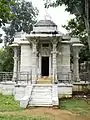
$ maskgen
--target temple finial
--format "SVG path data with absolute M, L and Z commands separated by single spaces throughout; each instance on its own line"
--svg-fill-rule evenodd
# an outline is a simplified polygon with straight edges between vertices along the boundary
M 48 8 L 45 8 L 45 14 L 44 19 L 47 20 L 51 20 L 51 17 L 49 13 L 48 12 Z M 47 3 L 50 1 L 46 0 L 46 4 Z

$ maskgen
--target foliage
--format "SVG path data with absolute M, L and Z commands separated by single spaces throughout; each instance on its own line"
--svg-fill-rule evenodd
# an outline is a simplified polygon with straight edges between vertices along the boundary
M 21 116 L 9 115 L 0 115 L 0 120 L 47 120 L 47 119 L 39 117 L 35 117 L 27 116 Z
M 5 30 L 6 35 L 4 41 L 5 39 L 5 43 L 9 42 L 10 43 L 12 42 L 15 34 L 15 32 L 19 32 L 23 30 L 24 32 L 29 33 L 30 33 L 30 32 L 32 29 L 33 24 L 37 23 L 36 22 L 36 18 L 38 14 L 38 12 L 37 8 L 34 8 L 31 2 L 27 2 L 23 0 L 19 1 L 21 0 L 15 0 L 15 7 L 13 7 L 13 13 L 15 17 L 13 19 L 10 23 L 9 27 L 3 27 L 4 32 Z
M 7 112 L 12 111 L 18 111 L 22 110 L 20 107 L 19 102 L 15 101 L 13 96 L 4 96 L 0 94 L 0 112 L 4 112 L 9 111 Z M 1 115 L 0 114 L 0 116 L 1 116 Z
M 72 98 L 74 99 L 70 99 L 60 100 L 60 107 L 61 109 L 68 110 L 77 114 L 83 114 L 84 115 L 89 113 L 90 109 L 90 104 L 86 104 L 88 103 L 84 100 L 82 99 L 78 99 Z
M 0 120 L 46 120 L 46 117 L 34 117 L 33 115 L 33 117 L 27 114 L 24 113 L 26 113 L 24 109 L 20 107 L 20 106 L 19 102 L 14 100 L 14 96 L 5 96 L 1 94 L 0 95 Z
M 83 19 L 80 21 L 83 21 L 86 31 L 88 35 L 87 38 L 88 36 L 88 41 L 89 49 L 90 51 L 90 0 L 82 0 L 84 1 L 80 0 L 55 0 L 55 2 L 52 2 L 52 0 L 48 0 L 50 1 L 45 4 L 46 7 L 51 6 L 52 6 L 56 7 L 60 5 L 60 7 L 63 3 L 66 7 L 66 11 L 71 12 L 69 13 L 73 14 L 78 18 Z M 77 19 L 78 21 L 80 20 L 78 19 Z
M 84 47 L 81 48 L 80 53 L 80 61 L 79 59 L 80 63 L 85 61 L 89 61 L 90 59 L 90 53 L 88 43 L 88 39 L 87 41 L 88 37 L 87 39 L 87 33 L 85 27 L 84 21 L 79 17 L 74 18 L 76 19 L 70 19 L 72 20 L 68 21 L 68 25 L 64 25 L 63 27 L 67 30 L 68 30 L 68 31 L 71 36 L 75 36 L 79 37 L 82 44 L 84 44 Z
M 45 7 L 53 6 L 54 7 L 60 6 L 64 4 L 66 7 L 66 9 L 64 9 L 72 14 L 83 16 L 85 15 L 85 0 L 83 0 L 83 3 L 82 0 L 58 0 L 52 1 L 54 0 L 48 0 L 50 1 L 45 3 Z
M 72 19 L 69 21 L 68 20 L 68 25 L 64 25 L 63 27 L 69 32 L 71 36 L 75 36 L 80 37 L 88 35 L 87 34 L 85 27 L 84 20 L 83 22 L 82 18 L 77 16 L 76 18 Z
M 84 45 L 84 46 L 80 51 L 80 62 L 89 61 L 90 59 L 90 11 L 89 13 L 90 9 L 90 0 L 83 0 L 83 3 L 82 0 L 57 0 L 54 2 L 51 1 L 53 0 L 49 0 L 48 4 L 47 2 L 46 5 L 47 6 L 51 6 L 56 7 L 60 5 L 60 7 L 63 3 L 66 7 L 66 9 L 64 9 L 77 17 L 73 19 L 72 18 L 69 22 L 68 20 L 68 25 L 64 25 L 63 27 L 67 29 L 71 36 L 75 36 L 79 37 L 81 41 Z
M 7 47 L 4 49 L 0 49 L 0 71 L 3 72 L 1 71 L 6 72 L 12 72 L 13 70 L 13 51 L 11 47 Z
M 6 22 L 7 24 L 8 19 L 10 21 L 13 17 L 12 9 L 11 9 L 13 5 L 14 7 L 14 0 L 0 0 L 0 28 L 3 24 L 4 26 Z

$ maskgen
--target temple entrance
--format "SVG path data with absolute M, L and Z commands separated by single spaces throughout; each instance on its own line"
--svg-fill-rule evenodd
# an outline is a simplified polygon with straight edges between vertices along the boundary
M 42 57 L 41 64 L 41 75 L 44 76 L 49 76 L 49 57 Z

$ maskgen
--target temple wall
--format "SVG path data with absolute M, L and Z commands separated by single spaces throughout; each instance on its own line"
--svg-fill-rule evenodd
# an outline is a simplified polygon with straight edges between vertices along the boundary
M 23 72 L 31 72 L 32 60 L 32 50 L 30 44 L 24 44 L 22 45 L 21 46 L 21 67 L 20 71 Z
M 61 46 L 59 45 L 58 49 L 59 53 L 60 53 L 62 54 L 58 54 L 57 57 L 57 70 L 58 76 L 57 74 L 58 79 L 63 80 L 67 80 L 68 78 L 68 74 L 70 71 L 70 48 L 69 44 L 62 44 Z

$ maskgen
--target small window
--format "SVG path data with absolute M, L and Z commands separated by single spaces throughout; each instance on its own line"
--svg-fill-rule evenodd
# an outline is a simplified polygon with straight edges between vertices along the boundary
M 49 47 L 49 44 L 42 44 L 42 47 Z

